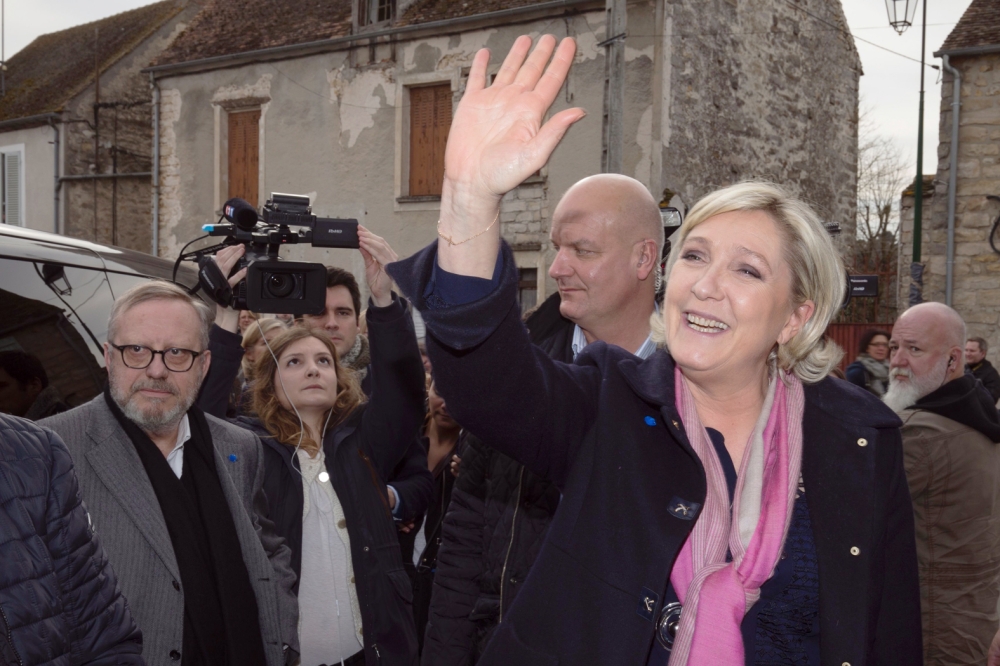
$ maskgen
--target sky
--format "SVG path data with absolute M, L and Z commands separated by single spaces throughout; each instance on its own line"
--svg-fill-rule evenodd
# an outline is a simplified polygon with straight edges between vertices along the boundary
M 915 172 L 920 78 L 921 15 L 923 4 L 917 6 L 916 24 L 900 36 L 889 26 L 884 0 L 841 0 L 865 71 L 860 83 L 861 104 L 868 108 L 877 133 L 891 138 L 899 148 L 911 170 Z M 39 35 L 60 30 L 148 4 L 149 0 L 4 0 L 4 53 L 7 59 Z M 930 0 L 927 9 L 926 59 L 929 64 L 940 66 L 940 60 L 932 58 L 972 0 Z M 924 173 L 935 173 L 940 102 L 940 71 L 927 68 L 925 78 Z M 802 25 L 804 30 L 810 18 L 804 17 Z

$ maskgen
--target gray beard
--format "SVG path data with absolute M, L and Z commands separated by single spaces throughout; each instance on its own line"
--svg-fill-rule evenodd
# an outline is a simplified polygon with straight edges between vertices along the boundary
M 166 384 L 147 379 L 137 382 L 125 392 L 112 383 L 110 387 L 111 396 L 126 417 L 148 433 L 157 433 L 169 430 L 176 426 L 194 403 L 197 396 L 196 392 L 189 396 L 180 396 L 180 400 L 173 409 L 164 409 L 157 406 L 153 406 L 144 410 L 137 405 L 133 399 L 135 394 L 143 388 L 150 388 L 169 391 L 177 395 L 173 388 Z
M 920 387 L 911 382 L 903 382 L 893 379 L 890 383 L 889 388 L 882 397 L 883 402 L 893 411 L 898 413 L 903 411 L 913 404 L 922 397 L 920 394 Z
M 938 367 L 923 377 L 910 376 L 910 381 L 902 382 L 890 373 L 890 381 L 888 390 L 882 397 L 883 402 L 895 412 L 899 413 L 913 405 L 920 399 L 936 390 L 946 382 L 948 369 L 946 356 Z

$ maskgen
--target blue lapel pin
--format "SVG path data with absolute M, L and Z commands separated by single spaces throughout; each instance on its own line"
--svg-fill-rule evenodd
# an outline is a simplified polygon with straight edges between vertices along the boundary
M 657 422 L 655 418 L 651 416 L 645 416 L 644 419 L 645 424 L 649 426 L 655 426 Z
M 238 458 L 236 454 L 233 453 L 229 454 L 228 459 L 231 462 L 237 462 Z

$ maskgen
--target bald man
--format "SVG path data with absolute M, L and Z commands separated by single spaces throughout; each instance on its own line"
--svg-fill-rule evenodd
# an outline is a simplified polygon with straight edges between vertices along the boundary
M 554 211 L 549 239 L 557 253 L 548 271 L 559 289 L 525 321 L 533 343 L 556 360 L 570 362 L 590 343 L 598 340 L 617 345 L 644 359 L 656 350 L 650 338 L 650 317 L 655 309 L 656 276 L 665 235 L 656 201 L 638 180 L 615 174 L 602 174 L 583 179 L 567 190 Z M 466 666 L 475 663 L 500 620 L 515 598 L 535 560 L 561 497 L 557 488 L 473 436 L 468 439 L 449 508 L 440 529 L 436 571 L 422 657 L 424 666 Z M 487 440 L 489 433 L 476 433 Z
M 1000 597 L 1000 446 L 1000 420 L 988 391 L 972 376 L 964 373 L 965 324 L 956 311 L 941 303 L 924 303 L 906 310 L 895 323 L 890 342 L 890 384 L 883 400 L 901 416 L 904 459 L 914 510 L 920 580 L 925 666 L 954 666 L 986 664 L 988 649 L 1000 623 L 996 606 Z

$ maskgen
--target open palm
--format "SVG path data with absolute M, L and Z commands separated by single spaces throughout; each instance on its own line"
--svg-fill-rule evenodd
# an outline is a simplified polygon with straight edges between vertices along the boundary
M 586 114 L 578 107 L 560 112 L 543 124 L 544 117 L 564 82 L 575 55 L 576 45 L 572 38 L 563 39 L 557 48 L 554 36 L 542 36 L 530 56 L 531 38 L 522 35 L 516 41 L 491 85 L 486 85 L 489 52 L 484 49 L 477 53 L 470 72 L 467 88 L 453 119 L 445 155 L 445 178 L 481 196 L 501 197 L 543 166 L 569 127 Z

